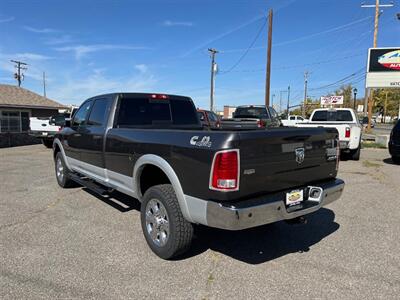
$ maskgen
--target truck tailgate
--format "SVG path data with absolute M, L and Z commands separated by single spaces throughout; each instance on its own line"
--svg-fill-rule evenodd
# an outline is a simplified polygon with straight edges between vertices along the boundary
M 352 126 L 345 124 L 329 123 L 323 122 L 325 123 L 318 123 L 315 122 L 311 123 L 298 123 L 295 125 L 296 127 L 307 128 L 336 128 L 338 132 L 338 136 L 340 141 L 349 141 L 350 139 L 351 138 L 346 138 L 345 135 L 346 128 L 350 128 Z
M 298 187 L 310 184 L 314 182 L 335 178 L 337 173 L 336 166 L 336 145 L 337 133 L 336 129 L 326 128 L 277 128 L 265 131 L 243 132 L 240 133 L 240 153 L 241 163 L 240 192 L 241 196 L 253 194 L 270 192 Z M 301 156 L 304 149 L 304 157 Z

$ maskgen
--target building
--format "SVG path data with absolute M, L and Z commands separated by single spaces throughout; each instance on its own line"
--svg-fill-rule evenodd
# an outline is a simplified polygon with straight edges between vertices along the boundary
M 58 113 L 59 109 L 65 109 L 66 107 L 61 104 L 30 91 L 21 87 L 3 84 L 0 84 L 0 147 L 7 147 L 25 145 L 41 142 L 40 141 L 28 135 L 30 117 L 49 117 Z
M 226 118 L 232 118 L 233 113 L 236 109 L 236 107 L 235 106 L 231 106 L 225 105 L 223 111 L 223 117 Z

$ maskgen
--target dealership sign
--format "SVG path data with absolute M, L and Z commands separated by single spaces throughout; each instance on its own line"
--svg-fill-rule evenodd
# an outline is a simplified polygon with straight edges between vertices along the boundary
M 343 96 L 323 96 L 319 99 L 321 100 L 321 105 L 339 105 L 343 104 L 344 98 Z
M 368 65 L 367 69 L 366 86 L 368 88 L 375 88 L 396 87 L 400 87 L 400 48 L 370 48 L 368 56 Z

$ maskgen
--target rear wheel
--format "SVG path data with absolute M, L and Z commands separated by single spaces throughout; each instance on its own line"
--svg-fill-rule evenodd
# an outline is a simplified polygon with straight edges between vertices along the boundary
M 361 149 L 361 145 L 360 144 L 356 150 L 351 150 L 350 154 L 352 159 L 353 160 L 354 160 L 358 161 L 360 158 Z
M 52 139 L 48 139 L 42 138 L 42 144 L 47 148 L 52 148 L 53 144 L 53 140 Z
M 61 152 L 56 153 L 55 164 L 55 170 L 57 182 L 61 188 L 67 188 L 77 186 L 77 185 L 74 181 L 69 178 L 69 171 L 64 161 L 64 159 Z
M 141 224 L 144 235 L 149 246 L 156 255 L 164 259 L 169 259 L 183 253 L 189 249 L 193 235 L 193 228 L 192 224 L 185 220 L 181 212 L 177 198 L 171 184 L 164 184 L 151 187 L 145 192 L 141 206 Z

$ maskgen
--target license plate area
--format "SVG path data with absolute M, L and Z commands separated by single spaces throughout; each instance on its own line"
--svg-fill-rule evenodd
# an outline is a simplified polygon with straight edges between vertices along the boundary
M 304 197 L 304 190 L 302 189 L 296 189 L 298 190 L 293 190 L 289 192 L 286 193 L 286 206 L 291 207 L 291 206 L 295 206 L 300 204 L 305 200 Z

